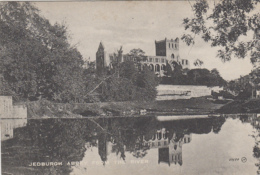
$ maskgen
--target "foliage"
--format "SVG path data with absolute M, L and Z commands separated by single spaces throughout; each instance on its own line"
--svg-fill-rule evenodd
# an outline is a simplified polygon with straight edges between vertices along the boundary
M 213 68 L 213 73 L 206 69 L 191 69 L 187 74 L 189 79 L 195 84 L 199 85 L 216 86 L 224 86 L 226 83 L 224 79 L 218 74 L 214 73 L 214 69 Z
M 118 71 L 119 77 L 114 74 L 110 75 L 98 90 L 102 97 L 102 100 L 107 101 L 113 101 L 140 100 L 151 100 L 155 99 L 157 93 L 156 88 L 158 84 L 158 80 L 156 76 L 148 67 L 149 66 L 144 66 L 143 70 L 139 70 L 136 65 L 133 61 L 124 61 L 126 62 L 122 62 L 119 66 L 119 73 Z
M 238 100 L 247 100 L 252 97 L 252 91 L 253 87 L 248 83 L 247 83 L 244 88 L 245 89 L 241 89 L 238 95 L 235 99 Z
M 201 66 L 205 63 L 199 59 L 196 59 L 194 62 L 194 66 L 202 67 Z
M 217 69 L 212 69 L 214 70 L 210 71 L 207 69 L 194 69 L 188 70 L 186 74 L 182 71 L 184 70 L 178 68 L 173 70 L 171 77 L 163 77 L 161 83 L 164 84 L 184 85 L 197 85 L 216 86 L 224 86 L 226 85 L 226 81 L 222 78 Z
M 134 49 L 130 50 L 129 54 L 127 55 L 134 58 L 135 58 L 136 62 L 140 63 L 138 62 L 143 61 L 147 59 L 147 56 L 146 58 L 145 53 L 142 49 L 138 48 L 139 49 Z
M 94 74 L 96 70 L 95 69 L 96 64 L 95 61 L 91 61 L 91 62 L 84 63 L 87 64 L 87 68 L 83 71 L 85 71 L 84 74 L 89 75 L 93 75 Z
M 220 48 L 217 55 L 219 57 L 224 61 L 229 61 L 232 55 L 238 58 L 244 58 L 249 52 L 250 54 L 252 63 L 259 61 L 260 49 L 259 45 L 260 13 L 254 9 L 258 6 L 259 0 L 226 0 L 214 2 L 214 6 L 212 12 L 210 9 L 209 1 L 203 0 L 197 0 L 192 6 L 192 10 L 194 13 L 194 18 L 185 18 L 183 22 L 185 30 L 189 30 L 196 35 L 200 35 L 204 41 L 210 43 L 212 47 L 216 47 Z M 194 43 L 194 38 L 189 34 L 184 34 L 181 39 L 189 45 Z M 255 34 L 250 39 L 250 41 L 246 42 L 241 40 L 241 36 L 250 36 L 250 32 Z
M 86 150 L 84 137 L 86 137 L 91 130 L 90 129 L 91 127 L 86 128 L 83 122 L 79 120 L 69 121 L 54 120 L 50 119 L 50 120 L 29 120 L 27 126 L 22 128 L 18 128 L 15 132 L 13 142 L 8 142 L 4 143 L 2 149 L 16 156 L 4 156 L 5 163 L 12 162 L 12 167 L 27 167 L 32 162 L 62 162 L 62 166 L 52 166 L 52 168 L 42 166 L 35 168 L 36 172 L 33 174 L 69 174 L 72 170 L 71 166 L 67 165 L 68 162 L 75 161 L 81 161 L 83 158 Z M 32 168 L 26 168 L 25 174 L 29 174 L 29 172 L 33 170 L 33 166 Z M 10 145 L 17 146 L 20 148 L 18 149 L 7 149 L 11 147 Z M 14 174 L 20 174 L 19 172 Z M 11 164 L 8 163 L 6 166 Z
M 82 93 L 84 92 L 83 67 L 83 60 L 81 54 L 73 47 L 68 43 L 68 34 L 66 25 L 57 23 L 53 25 L 46 19 L 39 15 L 39 10 L 31 4 L 27 2 L 2 2 L 0 5 L 0 29 L 0 74 L 2 74 L 11 91 L 21 98 L 33 100 L 43 98 L 63 102 L 68 102 L 72 101 L 77 102 L 82 101 Z
M 7 167 L 20 170 L 24 169 L 26 175 L 32 170 L 43 170 L 33 174 L 69 174 L 74 169 L 66 162 L 81 161 L 86 158 L 86 151 L 93 151 L 93 154 L 99 154 L 100 158 L 103 162 L 110 161 L 109 151 L 107 145 L 112 145 L 110 155 L 119 156 L 124 160 L 131 160 L 132 156 L 138 158 L 142 158 L 148 154 L 147 150 L 151 149 L 148 144 L 153 138 L 157 131 L 163 129 L 167 132 L 166 137 L 171 145 L 173 141 L 178 142 L 183 140 L 184 135 L 189 135 L 193 133 L 200 134 L 206 134 L 212 132 L 217 133 L 221 130 L 222 126 L 225 121 L 223 117 L 203 119 L 184 120 L 164 122 L 160 122 L 154 117 L 150 117 L 122 118 L 119 117 L 115 118 L 84 119 L 70 119 L 64 120 L 56 119 L 34 120 L 29 120 L 25 127 L 14 129 L 14 138 L 2 142 L 2 167 L 5 171 Z M 33 166 L 29 168 L 23 168 L 28 166 L 32 162 L 63 162 L 63 166 Z M 49 172 L 51 167 L 55 171 Z M 174 140 L 174 135 L 178 136 Z
M 237 84 L 239 83 L 237 83 L 233 80 L 231 81 L 229 81 L 227 85 L 227 88 L 231 91 L 232 91 L 237 94 L 238 94 L 240 90 L 240 86 Z
M 3 77 L 0 77 L 0 95 L 16 95 L 14 93 L 11 89 L 9 85 L 4 79 Z
M 218 99 L 218 96 L 223 96 L 224 99 L 234 99 L 235 97 L 235 96 L 226 91 L 220 91 L 219 93 L 215 92 L 212 93 L 212 95 L 214 99 Z
M 168 63 L 167 61 L 165 75 L 168 77 L 163 77 L 161 83 L 163 83 L 163 84 L 168 81 L 169 81 L 173 84 L 183 85 L 189 83 L 185 80 L 187 79 L 185 75 L 184 76 L 184 72 L 181 65 L 178 63 L 174 61 L 172 63 Z
M 242 76 L 239 78 L 235 80 L 228 82 L 227 87 L 230 91 L 232 91 L 236 94 L 238 94 L 239 95 L 235 98 L 238 100 L 246 100 L 256 95 L 255 89 L 256 90 L 258 90 L 260 87 L 260 73 L 259 69 L 253 69 L 248 75 Z

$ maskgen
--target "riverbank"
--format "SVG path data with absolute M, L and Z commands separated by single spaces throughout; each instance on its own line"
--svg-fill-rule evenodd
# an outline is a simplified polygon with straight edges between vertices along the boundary
M 224 105 L 222 104 L 217 104 L 212 101 L 202 97 L 198 98 L 186 99 L 160 101 L 140 102 L 133 101 L 119 102 L 81 103 L 55 103 L 45 100 L 41 100 L 33 102 L 26 102 L 28 118 L 51 118 L 55 117 L 62 118 L 77 118 L 93 116 L 121 116 L 144 115 L 166 115 L 199 114 L 210 114 L 212 113 Z
M 253 99 L 249 100 L 239 100 L 233 101 L 227 104 L 216 110 L 217 113 L 227 114 L 242 113 L 260 113 L 260 99 Z

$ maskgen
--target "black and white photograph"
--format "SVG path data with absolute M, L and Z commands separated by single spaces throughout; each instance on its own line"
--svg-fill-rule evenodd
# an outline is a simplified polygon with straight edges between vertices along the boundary
M 0 174 L 5 175 L 161 175 L 260 175 L 260 0 L 223 0 L 123 1 L 89 0 L 89 1 L 0 1 L 0 105 L 1 151 Z

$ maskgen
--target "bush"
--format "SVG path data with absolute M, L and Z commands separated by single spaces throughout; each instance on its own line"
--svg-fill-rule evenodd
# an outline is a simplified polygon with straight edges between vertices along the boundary
M 136 63 L 130 61 L 126 61 L 126 62 L 121 63 L 119 70 L 118 76 L 114 75 L 109 75 L 112 77 L 107 78 L 105 82 L 99 87 L 98 91 L 101 95 L 101 100 L 104 101 L 124 101 L 135 100 L 140 101 L 144 100 L 146 101 L 153 100 L 155 99 L 157 94 L 156 87 L 157 86 L 159 81 L 156 75 L 150 70 L 148 66 L 144 66 L 143 70 L 138 70 L 136 64 L 135 66 Z

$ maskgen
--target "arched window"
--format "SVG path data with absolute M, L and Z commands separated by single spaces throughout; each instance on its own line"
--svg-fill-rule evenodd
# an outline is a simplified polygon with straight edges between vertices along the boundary
M 174 59 L 174 54 L 173 55 L 172 53 L 171 58 Z
M 172 43 L 172 47 L 173 49 L 173 45 Z
M 149 66 L 151 71 L 154 71 L 154 67 L 153 64 L 150 64 Z
M 160 67 L 157 63 L 155 66 L 155 72 L 160 72 Z
M 165 71 L 166 70 L 166 66 L 165 65 L 161 65 L 161 70 Z
M 175 48 L 177 49 L 177 44 L 175 44 Z
M 170 47 L 170 42 L 169 44 L 169 49 Z

